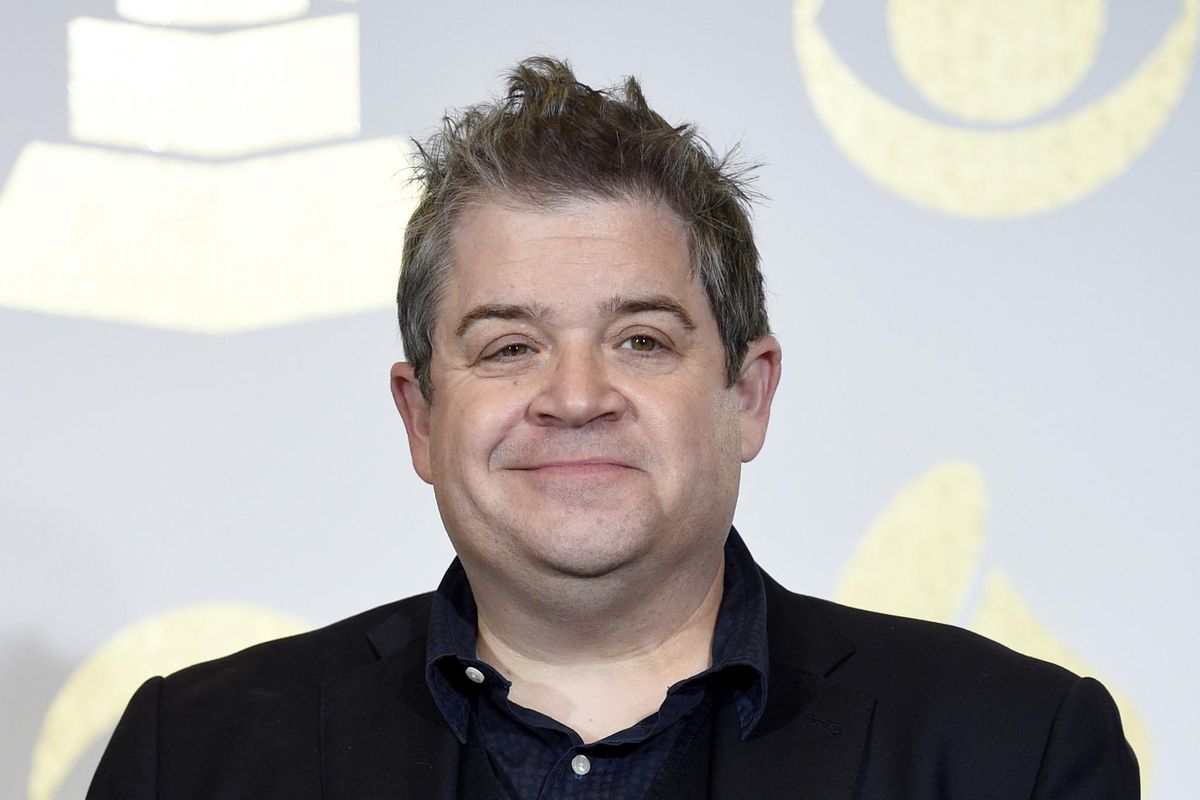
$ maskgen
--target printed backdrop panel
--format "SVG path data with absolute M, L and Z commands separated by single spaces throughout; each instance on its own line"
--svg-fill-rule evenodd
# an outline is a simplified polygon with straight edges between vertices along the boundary
M 1105 681 L 1116 695 L 1152 799 L 1191 796 L 1189 759 L 1200 747 L 1193 694 L 1197 487 L 1200 483 L 1200 276 L 1196 270 L 1200 105 L 1194 74 L 1200 0 L 995 0 L 786 0 L 574 3 L 226 2 L 72 0 L 1 7 L 0 114 L 0 565 L 0 796 L 42 800 L 81 796 L 125 700 L 144 678 L 434 587 L 452 555 L 428 488 L 411 473 L 402 429 L 388 393 L 387 367 L 402 357 L 391 307 L 401 236 L 414 196 L 404 182 L 412 138 L 428 135 L 445 111 L 498 91 L 500 72 L 528 54 L 564 55 L 593 86 L 638 74 L 652 103 L 673 120 L 695 120 L 719 150 L 741 141 L 767 198 L 755 218 L 785 370 L 766 450 L 746 469 L 736 523 L 759 561 L 789 588 L 857 605 L 955 623 Z

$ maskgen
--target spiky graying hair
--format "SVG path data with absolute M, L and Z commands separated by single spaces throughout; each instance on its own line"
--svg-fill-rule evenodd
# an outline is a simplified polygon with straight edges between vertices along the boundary
M 762 277 L 748 214 L 750 202 L 746 168 L 734 166 L 729 155 L 720 157 L 689 123 L 674 127 L 648 106 L 638 82 L 630 76 L 621 87 L 597 90 L 578 82 L 568 63 L 540 56 L 521 61 L 508 75 L 506 94 L 496 102 L 477 105 L 445 116 L 442 129 L 416 148 L 415 178 L 425 191 L 406 228 L 397 300 L 402 343 L 425 399 L 433 399 L 430 371 L 435 320 L 450 267 L 454 226 L 466 205 L 495 198 L 549 209 L 571 199 L 644 200 L 663 203 L 679 216 L 689 234 L 692 268 L 704 288 L 722 338 L 729 386 L 737 380 L 749 342 L 769 332 Z

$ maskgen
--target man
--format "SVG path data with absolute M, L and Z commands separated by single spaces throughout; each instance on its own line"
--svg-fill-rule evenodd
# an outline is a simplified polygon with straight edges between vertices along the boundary
M 512 71 L 506 98 L 457 115 L 422 149 L 418 172 L 426 193 L 407 227 L 398 309 L 408 361 L 392 368 L 392 387 L 418 475 L 431 485 L 457 556 L 436 593 L 410 598 L 308 634 L 267 644 L 145 684 L 131 701 L 94 779 L 90 798 L 832 798 L 1137 798 L 1138 773 L 1111 699 L 1100 685 L 953 628 L 854 610 L 787 592 L 758 568 L 732 526 L 741 466 L 763 443 L 780 369 L 780 346 L 769 333 L 744 184 L 688 127 L 672 127 L 648 107 L 636 82 L 602 93 L 578 83 L 564 63 L 532 58 Z

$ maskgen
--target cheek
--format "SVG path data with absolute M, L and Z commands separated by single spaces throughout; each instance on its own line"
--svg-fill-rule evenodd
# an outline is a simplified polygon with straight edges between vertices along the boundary
M 740 463 L 740 432 L 736 398 L 731 398 L 728 393 L 715 393 L 709 388 L 682 392 L 674 397 L 675 403 L 658 405 L 659 413 L 654 415 L 654 425 L 659 434 L 655 439 L 669 442 L 673 457 L 667 467 L 691 477 L 697 470 L 708 472 L 727 462 Z M 692 402 L 679 402 L 690 397 Z
M 497 380 L 494 385 L 474 386 L 468 392 L 465 387 L 456 387 L 435 399 L 434 412 L 431 422 L 431 440 L 435 449 L 433 460 L 445 471 L 460 473 L 487 468 L 493 452 L 522 418 L 525 401 L 513 391 L 511 385 L 500 386 Z

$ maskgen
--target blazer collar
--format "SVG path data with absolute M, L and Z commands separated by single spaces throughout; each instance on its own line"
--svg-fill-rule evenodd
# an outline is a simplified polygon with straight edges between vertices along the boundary
M 874 698 L 831 679 L 830 673 L 853 654 L 855 648 L 823 618 L 817 601 L 790 593 L 763 572 L 768 604 L 768 644 L 770 665 L 766 712 L 749 738 L 739 740 L 737 720 L 730 702 L 719 703 L 714 723 L 713 749 L 710 761 L 710 790 L 713 800 L 743 797 L 802 797 L 808 800 L 829 800 L 852 797 L 875 703 Z
M 746 797 L 803 797 L 810 800 L 852 797 L 875 700 L 830 676 L 855 650 L 825 619 L 816 600 L 787 592 L 764 572 L 768 620 L 769 678 L 766 713 L 744 741 L 734 702 L 718 702 L 710 763 L 710 796 L 716 800 Z M 455 800 L 462 748 L 434 703 L 425 679 L 425 642 L 431 595 L 407 600 L 396 613 L 367 634 L 378 660 L 331 670 L 322 685 L 321 748 L 323 796 L 328 800 Z
M 855 652 L 855 647 L 825 618 L 820 609 L 821 601 L 788 591 L 760 568 L 767 601 L 768 652 L 771 661 L 784 663 L 795 669 L 822 676 L 826 676 Z

